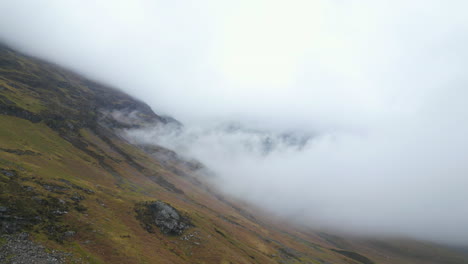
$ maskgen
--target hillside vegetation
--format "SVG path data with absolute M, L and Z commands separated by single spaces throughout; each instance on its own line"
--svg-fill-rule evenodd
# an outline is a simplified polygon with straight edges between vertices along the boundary
M 461 253 L 438 245 L 407 240 L 378 240 L 349 239 L 326 233 L 300 229 L 258 213 L 244 204 L 219 194 L 207 183 L 198 169 L 204 165 L 182 160 L 174 153 L 161 147 L 135 146 L 120 137 L 115 130 L 140 126 L 145 123 L 176 122 L 157 115 L 145 104 L 117 90 L 96 83 L 54 65 L 21 54 L 7 47 L 0 46 L 0 234 L 0 263 L 30 263 L 25 258 L 35 259 L 39 263 L 45 263 L 52 258 L 59 262 L 72 263 L 352 263 L 357 264 L 380 263 L 468 263 L 468 258 Z M 113 111 L 136 115 L 132 122 L 124 122 L 115 118 Z M 28 246 L 29 256 L 16 244 Z

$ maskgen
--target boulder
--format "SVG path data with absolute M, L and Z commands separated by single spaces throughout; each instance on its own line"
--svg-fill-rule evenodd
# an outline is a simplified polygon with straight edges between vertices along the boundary
M 141 221 L 145 224 L 148 231 L 151 231 L 151 226 L 156 226 L 160 229 L 163 234 L 172 235 L 181 235 L 183 231 L 191 226 L 190 221 L 186 216 L 182 216 L 180 212 L 176 209 L 170 205 L 164 202 L 160 201 L 153 202 L 147 202 L 143 204 L 143 206 L 136 210 Z

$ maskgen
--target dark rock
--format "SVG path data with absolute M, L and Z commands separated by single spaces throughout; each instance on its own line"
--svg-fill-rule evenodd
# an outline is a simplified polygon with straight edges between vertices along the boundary
M 45 200 L 40 196 L 33 196 L 31 199 L 36 202 L 40 204 L 43 204 L 47 201 Z
M 60 179 L 59 181 L 63 182 L 75 189 L 83 191 L 88 194 L 94 194 L 94 191 L 90 189 L 82 187 L 72 183 L 69 181 L 65 179 Z
M 18 234 L 17 238 L 20 240 L 25 240 L 29 238 L 29 234 L 25 232 L 21 232 L 23 233 Z
M 177 210 L 168 204 L 158 201 L 149 205 L 149 209 L 154 219 L 155 224 L 160 228 L 163 233 L 168 234 L 175 234 L 179 235 L 189 226 L 180 215 Z
M 28 192 L 30 192 L 34 191 L 34 187 L 30 186 L 23 186 L 23 189 Z
M 9 153 L 14 154 L 21 156 L 24 155 L 37 156 L 41 156 L 41 154 L 30 150 L 12 149 L 0 148 L 0 152 L 1 151 Z
M 73 184 L 72 187 L 79 190 L 83 191 L 88 194 L 94 194 L 95 192 L 93 190 L 86 188 L 76 185 Z
M 2 95 L 0 95 L 0 102 L 6 105 L 15 105 L 15 103 L 14 102 L 10 100 L 6 97 Z
M 63 193 L 61 192 L 66 191 L 70 189 L 67 187 L 57 185 L 47 184 L 43 184 L 42 187 L 47 190 L 52 192 L 59 193 Z
M 68 214 L 68 211 L 62 210 L 54 210 L 52 213 L 52 214 L 60 216 L 63 215 Z
M 31 121 L 31 122 L 36 123 L 41 121 L 41 117 L 33 113 L 21 108 L 12 105 L 8 105 L 0 104 L 0 114 L 8 115 L 13 116 Z
M 4 206 L 0 206 L 0 214 L 4 213 L 8 211 L 8 208 Z
M 67 231 L 63 234 L 64 238 L 69 238 L 75 236 L 76 232 L 71 230 L 69 231 Z
M 11 87 L 16 88 L 20 88 L 18 85 L 12 82 L 10 82 L 7 84 Z
M 0 169 L 0 173 L 6 176 L 11 178 L 12 177 L 16 177 L 17 175 L 16 171 L 12 170 L 2 169 Z
M 184 192 L 176 187 L 176 186 L 161 176 L 157 175 L 155 175 L 155 176 L 148 177 L 153 181 L 167 190 L 171 192 L 177 193 L 180 194 L 184 194 Z
M 78 201 L 74 203 L 74 209 L 79 212 L 82 213 L 87 211 L 87 208 L 81 204 Z
M 77 193 L 75 193 L 69 198 L 72 200 L 76 202 L 79 202 L 85 199 L 85 198 Z
M 162 233 L 169 235 L 181 235 L 183 231 L 191 226 L 190 220 L 186 217 L 181 215 L 175 208 L 168 204 L 161 201 L 154 202 L 148 202 L 143 204 L 143 208 L 137 209 L 137 213 L 141 221 L 145 224 L 148 231 L 150 231 L 152 225 L 156 226 L 160 229 Z
M 81 190 L 88 194 L 93 194 L 96 193 L 92 190 L 87 188 L 79 187 L 79 188 L 75 186 L 73 187 Z
M 17 222 L 11 221 L 8 219 L 6 219 L 10 216 L 4 216 L 1 218 L 5 218 L 6 220 L 1 220 L 0 223 L 1 224 L 0 229 L 0 233 L 3 234 L 13 234 L 17 232 L 21 229 L 21 225 L 20 227 Z

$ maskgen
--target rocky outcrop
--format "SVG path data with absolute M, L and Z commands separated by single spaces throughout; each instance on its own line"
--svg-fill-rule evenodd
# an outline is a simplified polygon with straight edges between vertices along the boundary
M 154 226 L 158 227 L 163 234 L 170 235 L 180 235 L 188 228 L 192 225 L 188 217 L 183 215 L 176 209 L 170 205 L 164 202 L 160 201 L 156 201 L 154 202 L 147 202 L 139 204 L 136 206 L 137 217 L 148 232 L 154 232 L 153 229 Z
M 34 123 L 40 122 L 42 119 L 40 116 L 31 112 L 16 106 L 12 105 L 0 104 L 0 114 L 4 115 L 8 115 L 28 120 Z

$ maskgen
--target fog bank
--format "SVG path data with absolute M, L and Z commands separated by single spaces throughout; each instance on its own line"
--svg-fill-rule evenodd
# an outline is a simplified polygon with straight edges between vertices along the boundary
M 468 110 L 466 103 L 468 96 L 468 28 L 468 1 L 417 0 L 283 1 L 250 0 L 231 3 L 211 0 L 183 1 L 49 0 L 34 1 L 20 0 L 2 0 L 0 22 L 0 40 L 22 51 L 63 65 L 94 79 L 117 87 L 147 102 L 157 113 L 171 115 L 185 124 L 184 129 L 176 133 L 168 127 L 156 127 L 126 132 L 128 137 L 143 143 L 160 144 L 203 162 L 218 175 L 216 182 L 224 191 L 284 216 L 293 216 L 303 224 L 368 234 L 399 234 L 452 243 L 468 243 L 468 139 Z M 238 129 L 226 129 L 224 123 L 239 123 Z

